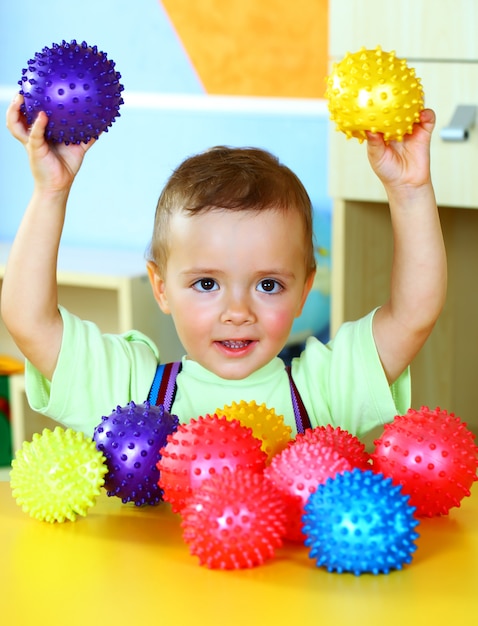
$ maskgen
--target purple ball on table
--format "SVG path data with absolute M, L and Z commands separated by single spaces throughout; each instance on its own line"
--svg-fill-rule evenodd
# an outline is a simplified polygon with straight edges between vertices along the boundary
M 176 431 L 179 423 L 178 417 L 165 411 L 162 405 L 156 406 L 146 402 L 136 405 L 133 401 L 123 408 L 119 406 L 108 416 L 103 416 L 101 422 L 95 429 L 93 436 L 97 449 L 104 454 L 108 471 L 105 477 L 105 487 L 108 496 L 120 497 L 124 503 L 131 502 L 138 506 L 159 504 L 163 499 L 163 490 L 158 486 L 159 474 L 157 464 L 161 457 L 160 451 L 166 443 L 168 435 Z
M 40 111 L 45 111 L 49 119 L 45 134 L 47 141 L 51 143 L 79 144 L 86 143 L 92 138 L 98 138 L 102 132 L 106 132 L 119 115 L 119 109 L 123 101 L 120 93 L 125 89 L 120 83 L 121 74 L 115 70 L 115 63 L 107 58 L 106 54 L 84 42 L 79 44 L 74 39 L 70 43 L 52 44 L 51 48 L 46 47 L 40 52 L 35 53 L 34 58 L 28 61 L 28 67 L 22 70 L 22 77 L 19 83 L 21 87 L 20 94 L 24 96 L 23 112 L 30 126 Z

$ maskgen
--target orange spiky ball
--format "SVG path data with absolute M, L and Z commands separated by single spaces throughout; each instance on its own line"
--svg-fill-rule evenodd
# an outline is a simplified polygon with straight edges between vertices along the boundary
M 236 419 L 243 425 L 252 429 L 253 436 L 262 442 L 261 449 L 266 453 L 267 457 L 266 464 L 270 462 L 273 456 L 285 449 L 291 440 L 292 428 L 284 424 L 284 419 L 282 415 L 277 415 L 273 408 L 267 408 L 265 404 L 258 405 L 255 401 L 247 402 L 243 400 L 238 403 L 234 402 L 230 405 L 226 405 L 221 409 L 216 409 L 216 414 L 225 416 L 227 420 L 231 420 Z
M 356 53 L 347 53 L 341 61 L 333 64 L 331 73 L 327 79 L 326 95 L 331 120 L 336 123 L 336 129 L 345 133 L 348 139 L 353 137 L 362 142 L 367 138 L 366 131 L 383 133 L 385 142 L 392 140 L 402 141 L 404 136 L 412 133 L 414 123 L 419 121 L 420 113 L 424 108 L 424 94 L 421 83 L 421 79 L 416 77 L 415 69 L 408 66 L 406 59 L 396 58 L 395 51 L 385 52 L 378 46 L 374 49 L 367 49 L 363 47 Z

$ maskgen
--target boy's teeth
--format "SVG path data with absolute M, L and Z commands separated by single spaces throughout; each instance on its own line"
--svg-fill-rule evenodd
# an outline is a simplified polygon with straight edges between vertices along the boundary
M 248 345 L 249 341 L 224 341 L 223 344 L 224 345 L 229 348 L 233 349 L 237 349 L 242 348 Z

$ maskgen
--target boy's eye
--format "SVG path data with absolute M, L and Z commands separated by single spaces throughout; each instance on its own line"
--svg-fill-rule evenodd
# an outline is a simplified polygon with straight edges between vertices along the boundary
M 275 280 L 271 279 L 265 279 L 260 281 L 257 286 L 257 290 L 262 292 L 269 293 L 279 293 L 283 288 L 281 284 Z
M 194 288 L 199 291 L 204 292 L 217 290 L 219 287 L 215 280 L 208 278 L 204 278 L 195 282 L 193 285 Z

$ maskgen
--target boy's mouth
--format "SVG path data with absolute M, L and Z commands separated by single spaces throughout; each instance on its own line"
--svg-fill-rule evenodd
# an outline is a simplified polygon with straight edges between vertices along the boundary
M 222 345 L 228 349 L 234 350 L 238 350 L 243 349 L 250 345 L 253 342 L 250 340 L 226 340 L 220 342 Z

